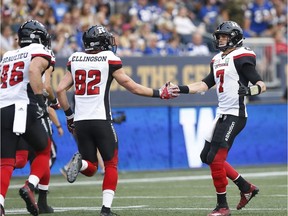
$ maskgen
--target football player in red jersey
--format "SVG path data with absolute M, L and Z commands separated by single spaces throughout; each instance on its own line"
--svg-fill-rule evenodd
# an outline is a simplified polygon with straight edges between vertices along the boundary
M 96 152 L 98 148 L 104 162 L 105 172 L 102 186 L 103 198 L 100 216 L 109 216 L 116 215 L 110 211 L 118 179 L 118 139 L 112 123 L 110 100 L 110 87 L 111 83 L 114 79 L 122 86 L 131 92 L 138 95 L 168 99 L 178 96 L 179 87 L 170 87 L 168 90 L 168 84 L 159 89 L 152 89 L 141 85 L 135 82 L 124 72 L 121 59 L 115 55 L 117 48 L 114 37 L 105 27 L 96 25 L 91 27 L 82 36 L 85 52 L 76 52 L 70 56 L 67 65 L 67 72 L 59 84 L 57 89 L 57 93 L 60 104 L 65 112 L 69 131 L 73 132 L 75 126 L 75 132 L 77 136 L 79 153 L 74 154 L 67 171 L 67 180 L 71 183 L 75 181 L 79 172 L 87 176 L 91 176 L 95 174 L 98 166 Z M 75 95 L 75 116 L 72 111 L 65 92 L 74 85 Z
M 35 199 L 33 191 L 37 184 L 46 184 L 48 179 L 43 177 L 50 173 L 49 164 L 51 142 L 48 129 L 49 127 L 47 119 L 48 115 L 47 107 L 42 94 L 43 89 L 42 76 L 45 70 L 49 68 L 52 63 L 52 55 L 48 48 L 50 45 L 50 36 L 44 26 L 39 22 L 35 20 L 29 20 L 19 27 L 18 34 L 18 42 L 20 49 L 6 52 L 3 56 L 1 63 L 0 105 L 1 111 L 1 164 L 0 168 L 1 174 L 1 188 L 0 193 L 1 215 L 5 215 L 4 208 L 4 202 L 14 167 L 17 144 L 21 137 L 32 146 L 35 152 L 36 156 L 31 166 L 30 174 L 24 186 L 19 190 L 19 194 L 26 203 L 27 210 L 33 215 L 39 215 L 39 209 Z
M 243 32 L 240 26 L 236 23 L 232 21 L 226 21 L 219 25 L 213 35 L 216 47 L 220 52 L 214 56 L 210 64 L 210 72 L 202 81 L 193 83 L 186 86 L 179 86 L 180 93 L 192 94 L 204 92 L 216 85 L 216 89 L 218 97 L 218 106 L 217 113 L 212 126 L 205 139 L 205 145 L 200 155 L 202 162 L 209 165 L 217 196 L 217 203 L 216 208 L 207 216 L 229 216 L 230 212 L 226 198 L 226 187 L 228 183 L 227 177 L 233 181 L 238 187 L 240 191 L 240 201 L 236 208 L 241 209 L 259 192 L 258 188 L 244 179 L 226 160 L 229 151 L 232 146 L 233 142 L 236 137 L 242 130 L 245 126 L 247 119 L 247 114 L 245 96 L 258 95 L 266 91 L 266 87 L 260 76 L 255 69 L 256 63 L 256 56 L 254 52 L 248 48 L 243 47 Z M 248 86 L 249 81 L 252 85 Z

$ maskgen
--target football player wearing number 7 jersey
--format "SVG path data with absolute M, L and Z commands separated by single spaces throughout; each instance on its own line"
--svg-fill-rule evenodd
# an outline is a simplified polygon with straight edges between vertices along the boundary
M 101 216 L 108 216 L 117 215 L 111 212 L 111 207 L 118 180 L 118 139 L 112 123 L 110 100 L 110 87 L 111 83 L 114 79 L 122 86 L 131 92 L 138 95 L 149 97 L 155 97 L 163 99 L 170 99 L 178 96 L 178 87 L 169 86 L 169 82 L 160 89 L 152 89 L 141 85 L 135 82 L 123 71 L 121 59 L 115 55 L 117 48 L 114 37 L 105 27 L 96 25 L 91 27 L 82 36 L 85 52 L 76 52 L 70 56 L 67 65 L 68 70 L 58 86 L 57 91 L 58 98 L 61 106 L 65 112 L 69 131 L 73 133 L 75 126 L 75 131 L 78 141 L 78 147 L 79 153 L 74 154 L 72 159 L 68 166 L 67 173 L 67 180 L 71 183 L 75 181 L 79 172 L 87 176 L 91 176 L 96 173 L 98 166 L 96 152 L 98 148 L 104 162 L 105 172 L 102 187 L 103 194 Z M 75 93 L 75 115 L 72 111 L 68 102 L 66 92 L 73 85 Z
M 5 215 L 4 208 L 4 202 L 12 174 L 15 164 L 15 158 L 17 146 L 21 136 L 34 150 L 36 155 L 30 169 L 30 174 L 23 187 L 19 189 L 19 194 L 26 203 L 27 210 L 33 215 L 39 215 L 39 209 L 34 196 L 34 190 L 37 184 L 44 185 L 48 185 L 50 177 L 50 172 L 49 165 L 51 142 L 48 129 L 49 128 L 47 107 L 44 102 L 42 76 L 46 69 L 48 69 L 52 63 L 52 56 L 49 49 L 50 43 L 50 36 L 43 24 L 35 20 L 29 20 L 19 27 L 18 34 L 18 42 L 20 49 L 6 52 L 3 56 L 1 63 L 0 103 L 1 119 L 1 156 L 0 160 L 1 164 L 0 168 L 1 178 L 0 198 L 1 210 L 1 216 Z
M 179 86 L 180 93 L 192 94 L 204 92 L 216 85 L 216 89 L 218 98 L 218 107 L 215 119 L 205 139 L 205 145 L 200 155 L 202 162 L 209 165 L 217 196 L 217 203 L 216 208 L 207 216 L 229 216 L 230 212 L 226 198 L 226 187 L 228 183 L 227 177 L 233 181 L 238 187 L 240 191 L 240 203 L 235 207 L 239 210 L 244 207 L 259 191 L 257 187 L 244 179 L 226 160 L 229 151 L 232 146 L 234 140 L 245 126 L 247 119 L 247 113 L 245 101 L 245 96 L 258 95 L 266 91 L 266 87 L 260 76 L 255 69 L 256 63 L 256 56 L 254 52 L 248 48 L 242 46 L 243 42 L 243 32 L 239 25 L 232 21 L 226 21 L 219 25 L 213 35 L 216 46 L 221 52 L 214 56 L 210 64 L 210 73 L 202 81 L 190 84 L 186 86 Z M 250 81 L 252 86 L 247 86 Z

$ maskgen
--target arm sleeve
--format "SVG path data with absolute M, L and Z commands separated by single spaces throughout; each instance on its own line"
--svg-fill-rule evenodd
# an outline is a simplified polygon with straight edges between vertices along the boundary
M 256 70 L 256 57 L 255 55 L 251 55 L 245 54 L 238 58 L 233 59 L 235 60 L 235 66 L 238 72 L 240 79 L 241 80 L 246 82 L 243 82 L 248 84 L 249 80 L 253 85 L 257 82 L 262 80 L 260 76 Z
M 209 89 L 215 85 L 216 84 L 215 81 L 213 71 L 213 60 L 210 64 L 210 73 L 201 81 L 205 82 Z

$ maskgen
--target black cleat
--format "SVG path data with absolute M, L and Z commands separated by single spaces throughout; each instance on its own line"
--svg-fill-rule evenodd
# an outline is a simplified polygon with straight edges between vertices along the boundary
M 102 212 L 101 211 L 100 216 L 120 216 L 112 212 L 108 213 L 104 212 Z
M 39 204 L 38 203 L 39 210 L 39 214 L 47 214 L 54 213 L 54 209 L 50 206 L 46 205 L 44 206 L 43 204 L 43 206 Z
M 5 216 L 5 211 L 3 206 L 1 204 L 0 206 L 0 216 Z

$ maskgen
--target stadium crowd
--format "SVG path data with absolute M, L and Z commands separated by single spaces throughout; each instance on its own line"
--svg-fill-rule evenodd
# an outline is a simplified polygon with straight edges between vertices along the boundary
M 244 31 L 244 37 L 274 37 L 278 54 L 287 53 L 287 4 L 285 0 L 197 0 L 193 1 L 183 0 L 117 0 L 112 1 L 104 0 L 85 0 L 81 1 L 71 0 L 45 0 L 41 1 L 35 0 L 1 0 L 1 49 L 0 56 L 8 50 L 14 50 L 17 46 L 15 39 L 19 26 L 28 19 L 35 19 L 45 24 L 52 37 L 52 49 L 57 57 L 69 57 L 74 51 L 83 51 L 82 38 L 82 32 L 92 25 L 100 24 L 105 26 L 115 35 L 118 47 L 117 56 L 129 56 L 158 55 L 165 56 L 170 55 L 185 56 L 207 55 L 216 51 L 213 45 L 211 34 L 220 23 L 226 20 L 233 20 L 240 24 Z

